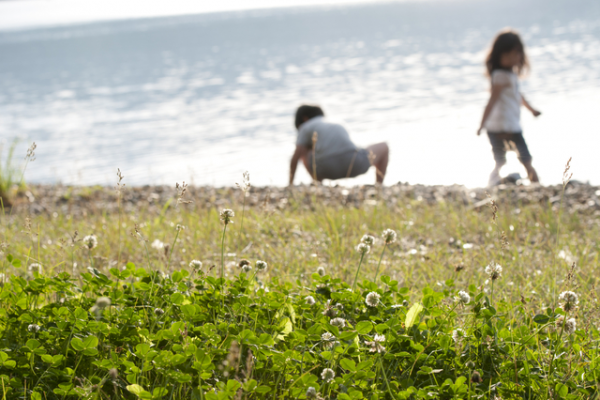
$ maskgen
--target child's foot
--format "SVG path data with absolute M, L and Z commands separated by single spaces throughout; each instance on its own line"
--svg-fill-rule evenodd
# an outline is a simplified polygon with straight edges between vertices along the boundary
M 501 178 L 498 172 L 497 171 L 493 171 L 490 176 L 489 178 L 488 187 L 492 187 L 497 186 L 501 183 Z

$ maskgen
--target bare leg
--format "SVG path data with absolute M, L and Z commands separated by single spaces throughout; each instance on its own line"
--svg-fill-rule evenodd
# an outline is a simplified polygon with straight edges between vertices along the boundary
M 376 167 L 376 183 L 383 183 L 384 178 L 386 173 L 389 159 L 389 148 L 386 142 L 382 142 L 367 147 L 366 149 L 369 153 L 373 155 L 373 159 L 371 161 L 372 165 Z
M 490 175 L 488 186 L 495 186 L 500 183 L 501 178 L 500 175 L 500 171 L 502 167 L 506 164 L 506 161 L 496 161 L 496 164 L 494 169 Z
M 539 183 L 539 179 L 536 170 L 533 168 L 531 160 L 527 162 L 522 162 L 527 171 L 529 180 L 533 183 Z

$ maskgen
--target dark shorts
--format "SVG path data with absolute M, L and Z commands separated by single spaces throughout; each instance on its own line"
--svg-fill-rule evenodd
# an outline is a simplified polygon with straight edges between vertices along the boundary
M 317 179 L 320 180 L 326 179 L 333 180 L 354 177 L 365 173 L 371 166 L 369 159 L 367 149 L 357 149 L 357 151 L 350 152 L 334 155 L 322 160 L 318 159 L 314 166 L 313 162 L 313 152 L 309 153 L 308 160 L 311 171 L 311 176 L 313 173 L 313 168 L 316 167 Z
M 528 149 L 527 145 L 521 132 L 515 133 L 502 133 L 488 132 L 488 136 L 491 143 L 495 161 L 499 163 L 506 163 L 506 151 L 516 151 L 518 158 L 522 163 L 532 162 L 532 157 Z

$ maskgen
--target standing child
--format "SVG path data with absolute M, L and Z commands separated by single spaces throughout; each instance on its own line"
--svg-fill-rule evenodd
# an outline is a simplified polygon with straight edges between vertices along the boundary
M 487 71 L 491 80 L 491 96 L 485 109 L 477 135 L 485 128 L 487 132 L 492 148 L 496 165 L 490 176 L 489 186 L 493 186 L 500 182 L 500 170 L 506 163 L 506 150 L 516 151 L 519 159 L 526 169 L 530 182 L 539 182 L 537 174 L 532 165 L 532 159 L 522 134 L 520 123 L 520 105 L 524 106 L 536 117 L 542 114 L 530 105 L 519 91 L 518 77 L 529 67 L 523 44 L 518 34 L 512 31 L 507 31 L 499 33 L 494 41 L 492 48 L 486 59 Z

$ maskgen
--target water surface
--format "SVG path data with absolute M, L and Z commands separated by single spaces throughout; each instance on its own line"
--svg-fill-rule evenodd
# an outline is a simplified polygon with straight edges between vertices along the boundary
M 343 122 L 358 145 L 387 140 L 392 150 L 387 183 L 461 184 L 483 186 L 494 163 L 487 138 L 474 136 L 489 92 L 482 64 L 486 49 L 497 30 L 510 25 L 521 31 L 534 69 L 521 86 L 526 97 L 544 113 L 538 120 L 523 112 L 524 133 L 543 183 L 559 182 L 565 161 L 572 155 L 575 178 L 600 184 L 600 163 L 596 152 L 599 144 L 600 64 L 600 4 L 597 0 L 447 1 L 412 2 L 244 11 L 107 22 L 49 28 L 0 31 L 0 138 L 19 136 L 38 144 L 37 159 L 27 171 L 29 181 L 86 184 L 114 184 L 116 168 L 123 170 L 127 184 L 172 184 L 183 181 L 199 184 L 228 185 L 240 180 L 242 172 L 248 170 L 254 184 L 286 185 L 296 132 L 293 126 L 293 111 L 302 102 L 320 103 L 331 118 Z M 374 182 L 373 171 L 366 176 L 344 181 L 343 185 Z M 521 169 L 513 157 L 504 172 Z M 308 174 L 302 170 L 296 182 L 310 182 Z

